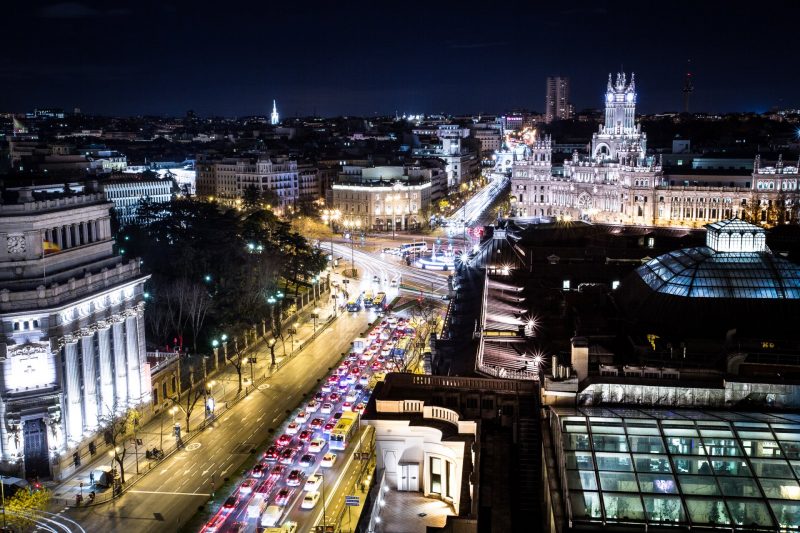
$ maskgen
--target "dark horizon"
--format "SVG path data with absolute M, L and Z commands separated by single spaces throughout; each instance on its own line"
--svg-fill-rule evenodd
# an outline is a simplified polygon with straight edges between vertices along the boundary
M 503 6 L 444 2 L 430 5 L 411 1 L 401 12 L 361 1 L 339 4 L 315 1 L 278 7 L 272 3 L 230 2 L 224 10 L 204 8 L 200 3 L 122 0 L 63 2 L 38 0 L 13 9 L 6 42 L 16 43 L 0 70 L 4 87 L 0 109 L 20 113 L 38 107 L 80 108 L 87 114 L 118 116 L 182 116 L 191 108 L 201 116 L 268 116 L 274 97 L 283 118 L 302 116 L 367 116 L 401 114 L 502 114 L 516 108 L 543 112 L 546 76 L 563 75 L 571 79 L 571 100 L 577 110 L 602 107 L 608 72 L 636 72 L 640 114 L 681 111 L 683 79 L 688 65 L 696 88 L 691 98 L 690 112 L 763 112 L 773 108 L 800 108 L 799 73 L 785 65 L 785 57 L 795 48 L 794 33 L 770 27 L 773 20 L 797 20 L 800 5 L 786 1 L 766 1 L 755 13 L 752 6 L 716 1 L 642 5 L 597 1 L 557 6 L 513 1 Z

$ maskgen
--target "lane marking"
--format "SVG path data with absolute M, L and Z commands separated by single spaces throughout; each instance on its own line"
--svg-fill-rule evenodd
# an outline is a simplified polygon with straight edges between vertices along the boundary
M 202 496 L 207 497 L 211 495 L 208 493 L 200 493 L 178 492 L 156 491 L 148 491 L 140 490 L 130 489 L 126 492 L 130 493 L 149 494 L 181 495 L 192 496 Z

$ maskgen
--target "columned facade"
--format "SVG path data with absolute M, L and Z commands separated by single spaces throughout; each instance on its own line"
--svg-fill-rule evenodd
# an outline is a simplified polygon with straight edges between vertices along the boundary
M 140 410 L 150 402 L 150 380 L 145 351 L 143 286 L 148 277 L 141 274 L 138 259 L 126 260 L 114 256 L 108 215 L 111 205 L 102 195 L 90 193 L 36 202 L 22 190 L 21 203 L 0 205 L 0 328 L 0 471 L 22 477 L 33 476 L 60 478 L 106 445 L 101 433 L 108 418 L 134 407 Z

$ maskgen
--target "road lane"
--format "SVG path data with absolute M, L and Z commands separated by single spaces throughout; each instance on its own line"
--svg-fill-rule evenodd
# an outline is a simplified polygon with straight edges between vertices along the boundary
M 166 472 L 152 474 L 141 480 L 132 491 L 113 503 L 101 506 L 68 510 L 69 517 L 79 522 L 89 531 L 145 531 L 149 532 L 174 531 L 178 525 L 185 523 L 207 500 L 206 494 L 211 492 L 212 480 L 217 488 L 226 476 L 237 479 L 242 467 L 251 463 L 253 458 L 249 452 L 271 437 L 268 430 L 286 417 L 287 413 L 297 407 L 304 395 L 315 388 L 319 380 L 328 374 L 328 368 L 336 366 L 343 352 L 347 351 L 352 340 L 365 330 L 371 315 L 364 313 L 344 315 L 332 325 L 330 335 L 321 335 L 309 344 L 307 348 L 268 380 L 270 387 L 260 388 L 231 409 L 190 443 L 201 445 L 195 449 L 183 449 L 158 467 Z

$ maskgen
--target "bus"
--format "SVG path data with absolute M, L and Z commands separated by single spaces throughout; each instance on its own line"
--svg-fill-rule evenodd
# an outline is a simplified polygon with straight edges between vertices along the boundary
M 361 310 L 361 298 L 359 295 L 357 298 L 349 300 L 346 305 L 346 307 L 347 311 L 352 312 L 356 312 Z
M 397 343 L 393 349 L 392 355 L 397 358 L 405 357 L 406 352 L 409 347 L 411 340 L 410 336 L 406 336 L 400 339 L 399 339 Z
M 331 432 L 329 442 L 330 449 L 335 450 L 345 450 L 351 439 L 353 439 L 358 429 L 358 424 L 359 414 L 351 411 L 345 411 Z
M 369 308 L 373 306 L 373 293 L 370 291 L 366 291 L 363 297 L 364 308 Z
M 378 292 L 373 300 L 373 307 L 378 310 L 385 310 L 387 303 L 386 294 L 383 292 Z
M 427 252 L 428 248 L 425 242 L 413 242 L 411 243 L 404 243 L 400 245 L 399 249 L 402 256 L 410 254 Z

